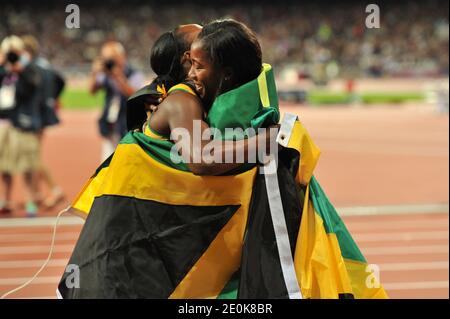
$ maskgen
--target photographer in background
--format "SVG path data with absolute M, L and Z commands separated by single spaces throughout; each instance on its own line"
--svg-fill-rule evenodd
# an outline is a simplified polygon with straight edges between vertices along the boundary
M 6 64 L 14 60 L 14 55 L 8 55 L 3 53 L 0 48 L 0 172 L 1 176 L 0 201 L 0 216 L 12 213 L 11 199 L 12 183 L 12 173 L 14 172 L 15 166 L 14 159 L 12 155 L 12 144 L 11 140 L 12 130 L 11 117 L 15 102 L 15 85 L 18 77 L 6 71 Z
M 36 203 L 36 172 L 40 166 L 39 145 L 39 133 L 43 126 L 42 110 L 45 81 L 42 69 L 32 62 L 30 54 L 26 52 L 24 42 L 17 36 L 8 36 L 2 42 L 0 48 L 3 58 L 0 74 L 0 108 L 2 116 L 1 131 L 0 171 L 4 189 L 2 195 L 0 208 L 2 213 L 11 213 L 10 203 L 12 186 L 12 175 L 16 173 L 23 174 L 25 183 L 26 200 L 25 209 L 27 215 L 31 217 L 36 215 L 38 210 Z
M 43 113 L 41 114 L 42 118 L 42 128 L 39 133 L 40 143 L 40 150 L 42 146 L 46 128 L 60 124 L 58 111 L 61 107 L 60 98 L 65 86 L 65 80 L 61 73 L 54 69 L 48 60 L 40 55 L 40 46 L 38 41 L 33 35 L 26 35 L 22 37 L 26 52 L 30 55 L 32 62 L 41 68 L 43 72 L 45 82 L 42 103 L 44 103 L 42 107 Z M 37 188 L 39 192 L 36 196 L 46 209 L 51 209 L 64 199 L 64 194 L 61 188 L 55 181 L 52 175 L 50 167 L 44 164 L 41 157 L 40 166 L 37 172 Z M 43 198 L 42 192 L 39 186 L 39 182 L 43 182 L 48 189 L 49 193 L 47 197 Z
M 104 139 L 102 147 L 102 161 L 115 151 L 114 150 L 121 138 L 127 133 L 126 112 L 126 104 L 128 97 L 143 85 L 143 75 L 127 64 L 125 50 L 119 42 L 109 41 L 102 46 L 100 55 L 93 63 L 90 84 L 90 93 L 94 94 L 101 89 L 105 90 L 105 98 L 102 115 L 99 120 L 99 127 L 100 133 Z

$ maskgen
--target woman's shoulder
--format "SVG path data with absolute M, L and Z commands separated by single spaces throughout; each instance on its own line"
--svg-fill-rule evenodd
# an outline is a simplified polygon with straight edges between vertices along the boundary
M 175 85 L 169 89 L 168 94 L 181 91 L 189 94 L 194 96 L 198 96 L 197 92 L 196 91 L 195 86 L 193 82 L 188 80 L 186 80 L 176 85 Z
M 162 117 L 168 118 L 173 116 L 176 114 L 184 114 L 187 116 L 194 114 L 204 114 L 203 106 L 200 99 L 193 89 L 189 82 L 183 82 L 174 86 L 168 91 L 167 96 L 158 106 L 158 111 L 155 112 L 155 117 L 158 113 Z

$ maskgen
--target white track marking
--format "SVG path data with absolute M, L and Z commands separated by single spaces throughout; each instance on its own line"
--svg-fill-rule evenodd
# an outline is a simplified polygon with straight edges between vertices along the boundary
M 436 230 L 437 229 L 448 229 L 449 220 L 447 216 L 443 218 L 428 220 L 392 220 L 381 222 L 365 221 L 353 221 L 350 219 L 345 220 L 346 225 L 352 233 L 365 230 L 391 230 L 399 231 L 402 229 L 415 228 L 423 230 L 430 229 Z
M 425 281 L 423 282 L 407 282 L 389 283 L 383 284 L 383 286 L 388 292 L 394 290 L 408 290 L 417 289 L 430 289 L 449 288 L 449 282 L 447 281 Z
M 344 207 L 336 208 L 340 216 L 346 217 L 347 216 L 363 216 L 392 215 L 415 214 L 429 214 L 442 213 L 449 214 L 449 203 L 438 203 L 436 204 L 430 204 L 392 205 L 370 206 L 364 206 Z M 21 227 L 44 226 L 53 226 L 55 222 L 56 217 L 40 217 L 31 219 L 23 218 L 12 218 L 0 219 L 0 228 L 7 227 Z M 83 225 L 84 221 L 82 218 L 74 216 L 64 217 L 60 219 L 60 225 Z
M 434 231 L 436 232 L 426 231 L 422 232 L 418 231 L 419 232 L 414 232 L 382 233 L 369 233 L 363 234 L 355 232 L 352 232 L 352 237 L 358 242 L 388 242 L 401 241 L 424 240 L 432 240 L 449 239 L 449 231 Z
M 392 263 L 378 264 L 381 272 L 409 271 L 422 270 L 430 270 L 449 269 L 449 260 L 445 261 L 425 262 L 396 263 Z
M 43 259 L 37 259 L 35 260 L 18 260 L 0 261 L 0 269 L 14 269 L 35 268 L 39 267 L 46 261 Z M 65 258 L 67 259 L 51 259 L 47 267 L 59 267 L 66 266 L 69 259 L 70 258 Z
M 37 285 L 52 284 L 57 285 L 61 279 L 61 276 L 46 276 L 41 277 L 37 277 L 34 281 L 29 284 L 31 285 Z M 29 280 L 29 277 L 17 277 L 13 278 L 1 278 L 0 281 L 0 286 L 11 285 L 13 286 L 22 284 L 28 280 Z
M 5 227 L 20 227 L 25 226 L 29 227 L 34 226 L 54 226 L 56 217 L 39 217 L 37 218 L 10 218 L 0 219 L 0 228 Z M 79 217 L 71 216 L 69 217 L 61 217 L 57 227 L 59 227 L 62 225 L 84 225 L 84 220 Z
M 48 253 L 50 249 L 50 245 L 43 246 L 39 245 L 40 246 L 14 246 L 0 247 L 0 255 L 19 254 L 31 254 L 44 253 Z M 74 248 L 74 244 L 70 245 L 55 245 L 54 248 L 54 252 L 72 252 Z
M 56 295 L 54 296 L 39 296 L 27 297 L 13 298 L 9 298 L 12 299 L 57 299 Z
M 0 243 L 13 242 L 17 243 L 22 242 L 26 242 L 31 241 L 35 242 L 42 241 L 49 242 L 51 239 L 49 233 L 28 233 L 23 234 L 18 233 L 10 234 L 0 234 Z M 79 236 L 79 232 L 62 232 L 57 235 L 57 240 L 71 240 L 75 241 Z
M 449 203 L 443 204 L 434 204 L 412 205 L 392 205 L 372 206 L 350 207 L 344 207 L 336 209 L 340 216 L 368 216 L 387 215 L 420 214 L 449 213 Z
M 371 255 L 400 255 L 421 254 L 428 254 L 447 253 L 448 255 L 449 249 L 449 245 L 433 245 L 413 246 L 403 245 L 405 246 L 381 247 L 369 247 L 362 249 L 362 253 L 366 256 Z

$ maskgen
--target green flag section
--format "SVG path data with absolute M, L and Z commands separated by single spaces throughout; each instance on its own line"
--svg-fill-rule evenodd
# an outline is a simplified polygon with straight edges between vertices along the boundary
M 57 288 L 63 298 L 289 298 L 280 258 L 270 208 L 265 178 L 258 171 L 258 167 L 250 167 L 244 171 L 224 176 L 197 176 L 188 171 L 184 163 L 173 163 L 170 157 L 171 141 L 157 140 L 138 132 L 130 132 L 121 141 L 113 155 L 101 165 L 79 193 L 72 206 L 86 215 L 87 219 L 69 262 L 80 267 L 80 288 L 67 285 L 70 273 L 64 274 Z M 286 146 L 279 153 L 277 175 L 283 211 L 297 280 L 304 298 L 387 298 L 385 291 L 372 273 L 366 271 L 367 263 L 345 226 L 313 175 L 321 152 L 298 119 L 292 127 Z M 271 66 L 265 64 L 259 78 L 218 98 L 208 116 L 211 125 L 224 132 L 227 127 L 244 129 L 263 127 L 276 123 L 279 118 L 278 104 Z M 240 138 L 236 135 L 225 138 Z
M 288 149 L 296 150 L 301 158 L 296 176 L 296 183 L 301 186 L 302 200 L 302 209 L 300 227 L 293 252 L 297 278 L 304 298 L 387 298 L 387 294 L 371 269 L 333 206 L 320 186 L 313 173 L 320 156 L 320 150 L 315 144 L 301 122 L 297 120 L 294 125 L 287 145 Z
M 305 298 L 346 298 L 350 296 L 358 299 L 379 298 L 388 298 L 377 277 L 377 274 L 373 273 L 359 249 L 346 228 L 343 222 L 327 198 L 314 176 L 307 187 L 305 197 L 300 230 L 295 253 L 295 263 L 297 276 L 301 285 L 302 292 Z
M 256 129 L 269 126 L 278 123 L 279 117 L 278 99 L 272 67 L 268 64 L 263 64 L 261 73 L 258 78 L 235 89 L 219 96 L 213 104 L 207 117 L 207 121 L 211 128 L 217 129 L 228 139 L 242 139 L 245 135 L 234 135 L 225 136 L 226 128 L 240 128 L 244 130 L 248 128 Z M 183 171 L 189 171 L 188 167 L 176 153 L 171 155 L 171 151 L 174 145 L 172 141 L 153 138 L 140 133 L 127 134 L 120 142 L 120 145 L 127 144 L 136 144 L 149 156 L 160 163 L 172 168 Z M 73 207 L 87 214 L 95 196 L 98 192 L 97 188 L 105 176 L 113 154 L 98 168 L 94 175 L 86 183 L 74 202 Z M 139 108 L 136 101 L 136 96 L 152 95 L 157 93 L 156 89 L 146 85 L 129 99 L 128 109 L 134 109 Z M 137 122 L 136 117 L 143 118 L 134 114 L 145 111 L 136 111 L 126 110 L 131 122 Z M 251 164 L 244 164 L 243 169 L 235 170 L 235 172 L 241 172 L 256 166 Z
M 245 130 L 249 128 L 256 129 L 266 127 L 278 123 L 280 115 L 278 105 L 278 100 L 274 76 L 272 67 L 268 64 L 263 64 L 263 68 L 258 78 L 235 89 L 218 96 L 214 102 L 209 112 L 206 120 L 210 127 L 218 129 L 223 139 L 241 139 L 245 136 L 237 131 L 233 132 L 225 129 L 240 129 Z

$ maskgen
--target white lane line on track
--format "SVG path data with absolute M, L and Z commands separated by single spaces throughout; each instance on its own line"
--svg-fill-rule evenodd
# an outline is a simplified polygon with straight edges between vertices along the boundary
M 0 228 L 5 227 L 22 227 L 45 226 L 54 226 L 56 219 L 56 217 L 38 217 L 33 219 L 25 218 L 10 218 L 0 219 Z M 65 216 L 60 218 L 58 223 L 58 227 L 62 225 L 83 225 L 84 221 L 82 218 L 74 216 Z
M 42 277 L 38 277 L 33 281 L 29 285 L 33 285 L 54 284 L 56 288 L 56 286 L 59 282 L 61 278 L 61 276 L 46 276 Z M 0 281 L 0 286 L 11 285 L 20 285 L 30 279 L 29 277 L 16 277 L 12 278 L 1 278 Z
M 12 234 L 0 234 L 0 243 L 11 242 L 21 242 L 34 241 L 32 242 L 42 241 L 51 242 L 51 234 L 50 229 L 48 233 L 30 233 L 22 234 L 18 233 Z M 62 232 L 56 234 L 56 240 L 75 240 L 79 237 L 79 232 Z
M 398 271 L 421 270 L 430 270 L 445 269 L 449 269 L 449 261 L 435 261 L 431 262 L 420 262 L 398 263 L 390 263 L 378 264 L 381 271 Z M 35 260 L 22 260 L 4 261 L 0 261 L 0 269 L 19 269 L 40 267 L 45 260 L 43 259 L 37 259 Z M 47 267 L 62 267 L 67 265 L 68 258 L 64 258 L 62 259 L 52 259 L 49 263 Z
M 40 246 L 14 246 L 0 247 L 0 255 L 19 254 L 31 254 L 44 253 L 48 253 L 50 249 L 50 245 L 46 246 Z M 74 248 L 74 244 L 70 245 L 55 245 L 53 251 L 57 253 L 60 252 L 72 252 Z
M 389 241 L 399 241 L 422 240 L 449 239 L 449 235 L 448 231 L 427 231 L 405 232 L 364 233 L 356 231 L 350 231 L 354 239 L 359 242 L 375 242 L 380 241 L 384 242 Z M 16 234 L 0 235 L 0 243 L 12 243 L 31 242 L 44 244 L 51 241 L 51 236 L 49 232 L 48 234 Z M 71 232 L 69 233 L 65 233 L 57 234 L 56 241 L 77 241 L 79 234 L 78 232 Z
M 340 216 L 366 216 L 389 215 L 418 214 L 449 213 L 449 203 L 437 203 L 439 204 L 407 205 L 393 205 L 371 206 L 349 207 L 342 207 L 336 209 Z
M 430 289 L 449 288 L 449 282 L 447 281 L 426 281 L 422 282 L 405 282 L 387 283 L 383 284 L 383 286 L 388 292 L 394 290 L 407 290 Z
M 449 281 L 424 281 L 422 282 L 405 282 L 383 283 L 383 287 L 387 290 L 395 290 L 426 289 L 449 288 Z M 61 278 L 60 276 L 49 276 L 47 277 L 39 277 L 34 280 L 30 285 L 58 284 Z M 18 285 L 24 282 L 30 278 L 23 277 L 17 277 L 15 278 L 10 278 L 0 279 L 0 286 L 13 285 Z
M 428 214 L 443 213 L 448 215 L 449 211 L 449 203 L 437 203 L 435 204 L 422 204 L 392 205 L 370 206 L 364 206 L 344 207 L 336 208 L 340 216 L 361 216 L 392 215 L 415 214 Z M 5 227 L 17 227 L 48 226 L 54 226 L 56 217 L 39 217 L 31 219 L 23 218 L 12 218 L 0 219 L 0 228 Z M 84 221 L 82 218 L 74 216 L 66 216 L 61 218 L 60 217 L 59 225 L 83 225 Z
M 16 298 L 12 297 L 8 299 L 57 299 L 56 295 L 52 296 L 41 296 L 25 297 Z
M 34 268 L 42 266 L 42 264 L 46 261 L 43 259 L 37 259 L 33 260 L 16 260 L 0 261 L 0 269 L 15 269 Z M 49 263 L 46 267 L 59 267 L 66 266 L 69 259 L 70 258 L 65 258 L 61 259 L 51 259 Z
M 353 232 L 352 235 L 356 242 L 386 242 L 401 241 L 424 240 L 430 240 L 449 239 L 449 231 L 437 231 L 433 232 L 427 231 L 421 232 L 411 232 L 389 233 L 373 233 L 365 234 Z
M 436 270 L 449 269 L 449 261 L 434 261 L 432 262 L 421 262 L 399 263 L 392 263 L 378 264 L 381 272 L 409 271 L 424 270 Z
M 416 246 L 402 245 L 404 246 L 382 247 L 362 247 L 363 255 L 391 255 L 396 254 L 400 255 L 411 254 L 424 254 L 445 253 L 449 252 L 449 245 L 424 245 Z M 19 254 L 28 254 L 47 253 L 51 246 L 38 245 L 40 246 L 12 246 L 0 247 L 0 255 Z M 69 245 L 55 245 L 54 252 L 72 252 L 74 248 L 74 244 Z
M 372 247 L 362 248 L 362 252 L 364 256 L 373 255 L 400 255 L 421 254 L 428 254 L 447 253 L 448 255 L 449 249 L 449 245 L 433 245 L 413 246 L 403 245 L 405 246 L 381 247 Z
M 347 227 L 353 232 L 363 230 L 391 230 L 399 231 L 403 229 L 413 228 L 422 229 L 424 230 L 429 228 L 434 230 L 439 229 L 447 229 L 450 227 L 448 226 L 449 220 L 447 216 L 446 218 L 429 220 L 399 220 L 379 222 L 368 221 L 364 222 L 355 222 L 350 219 L 344 221 Z

